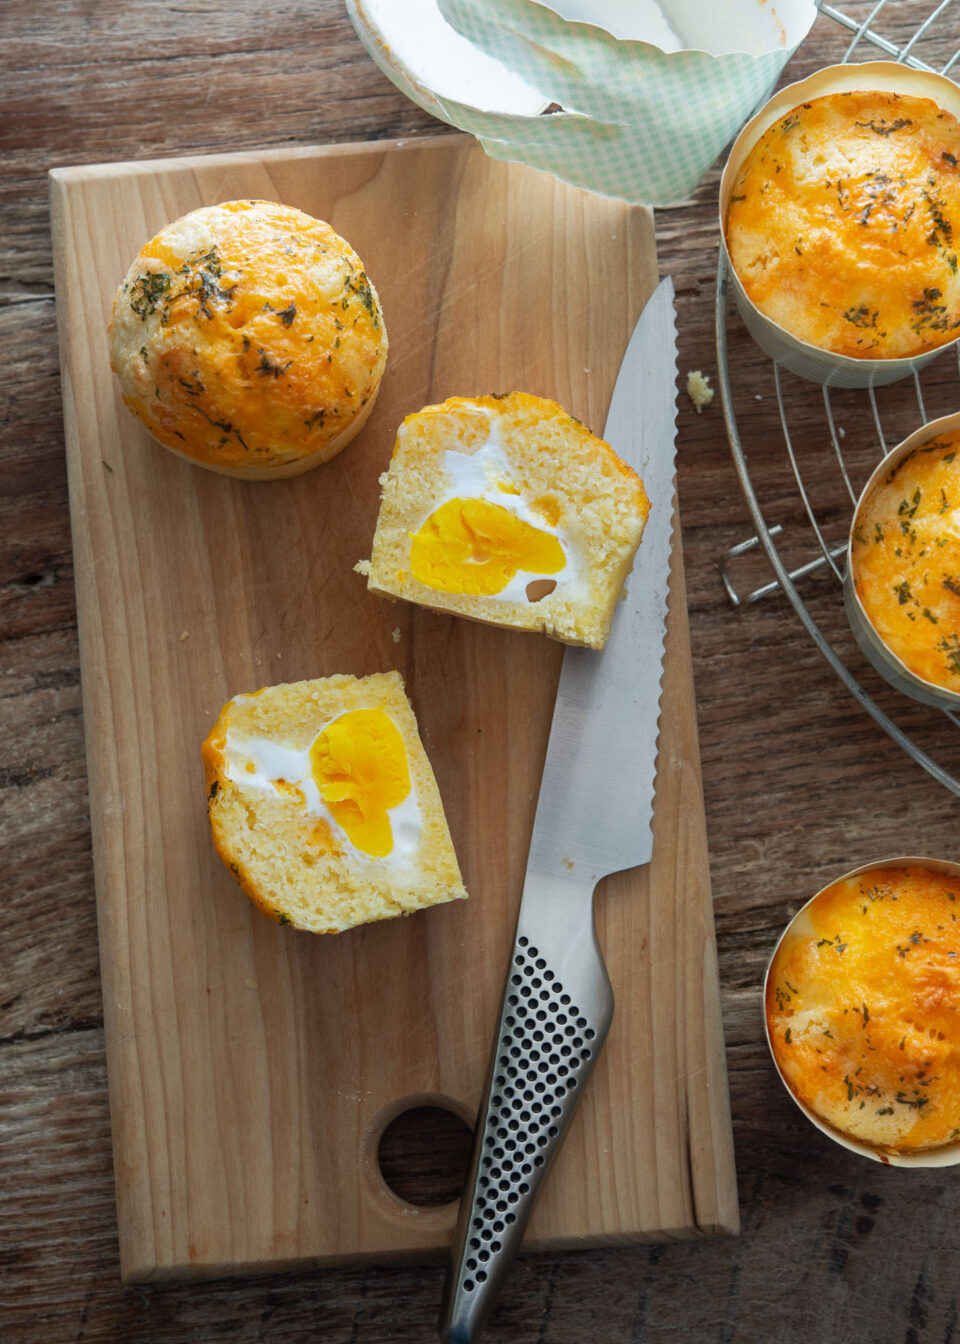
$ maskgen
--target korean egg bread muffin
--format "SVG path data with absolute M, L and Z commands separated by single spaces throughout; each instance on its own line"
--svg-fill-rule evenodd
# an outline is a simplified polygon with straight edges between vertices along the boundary
M 248 479 L 268 479 L 298 474 L 330 459 L 350 442 L 372 412 L 385 365 L 388 343 L 377 293 L 354 249 L 328 225 L 294 208 L 266 201 L 240 200 L 198 209 L 168 225 L 141 250 L 115 295 L 109 337 L 111 366 L 120 380 L 124 402 L 159 442 L 185 458 L 220 473 Z
M 915 675 L 935 685 L 960 694 L 960 431 L 951 431 L 909 451 L 871 489 L 859 504 L 852 537 L 851 562 L 855 590 L 866 615 L 882 641 Z
M 770 127 L 749 153 L 732 188 L 724 232 L 731 260 L 751 302 L 765 315 L 803 341 L 834 353 L 866 359 L 910 357 L 954 339 L 960 331 L 960 122 L 930 99 L 876 91 L 833 93 L 800 105 Z
M 317 933 L 335 933 L 366 922 L 388 918 L 466 896 L 432 769 L 420 742 L 416 721 L 398 672 L 358 678 L 345 675 L 268 687 L 229 700 L 203 745 L 210 819 L 216 850 L 250 899 L 274 920 Z
M 833 884 L 816 898 L 785 935 L 768 976 L 766 1010 L 769 1035 L 779 1068 L 795 1094 L 828 1125 L 878 1149 L 905 1152 L 939 1147 L 960 1137 L 960 885 L 954 878 L 920 867 L 879 867 Z
M 564 642 L 601 648 L 607 637 L 614 610 L 641 538 L 649 508 L 641 479 L 602 441 L 555 403 L 523 392 L 470 398 L 456 397 L 408 416 L 401 425 L 384 485 L 370 561 L 359 564 L 373 592 L 497 625 L 542 632 Z

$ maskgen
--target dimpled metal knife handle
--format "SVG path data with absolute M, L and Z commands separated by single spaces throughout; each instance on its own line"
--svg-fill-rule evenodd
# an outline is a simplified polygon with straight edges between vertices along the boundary
M 614 1000 L 594 930 L 591 892 L 584 902 L 587 922 L 558 940 L 565 920 L 554 920 L 549 932 L 542 920 L 520 919 L 514 944 L 488 1080 L 475 1134 L 473 1155 L 454 1239 L 440 1320 L 440 1338 L 450 1344 L 466 1344 L 477 1339 L 495 1302 L 512 1259 L 519 1248 L 541 1182 L 557 1152 L 609 1028 Z M 549 948 L 558 942 L 566 944 L 559 956 Z
M 653 503 L 634 571 L 602 652 L 570 646 L 564 653 L 527 864 L 515 939 L 467 1189 L 463 1198 L 440 1325 L 442 1338 L 450 1344 L 476 1340 L 524 1231 L 538 1188 L 563 1136 L 609 1028 L 614 1001 L 593 925 L 593 894 L 600 877 L 650 862 L 666 611 L 670 571 L 675 434 L 676 331 L 671 280 L 664 279 L 644 306 L 621 363 L 604 429 L 605 440 L 642 476 Z

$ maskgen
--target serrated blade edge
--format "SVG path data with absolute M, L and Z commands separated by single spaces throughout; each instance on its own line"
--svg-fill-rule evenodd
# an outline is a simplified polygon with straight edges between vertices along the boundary
M 672 280 L 664 278 L 646 305 L 625 352 L 612 397 L 603 437 L 641 475 L 651 506 L 641 545 L 606 645 L 601 652 L 572 647 L 565 651 L 527 868 L 544 875 L 587 877 L 593 882 L 605 874 L 648 862 L 652 853 L 652 823 L 674 504 L 676 393 L 676 334 Z

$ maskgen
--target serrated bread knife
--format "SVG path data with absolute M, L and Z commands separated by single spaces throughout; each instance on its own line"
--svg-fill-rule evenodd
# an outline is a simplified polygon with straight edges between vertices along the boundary
M 593 924 L 593 892 L 602 876 L 649 862 L 653 853 L 652 822 L 674 494 L 676 338 L 672 280 L 662 280 L 640 317 L 621 364 L 604 431 L 605 440 L 641 475 L 651 507 L 635 565 L 603 652 L 569 646 L 564 655 L 529 854 L 519 916 L 485 1093 L 479 1113 L 473 1155 L 453 1244 L 440 1321 L 440 1336 L 448 1344 L 477 1340 L 520 1243 L 540 1185 L 561 1142 L 606 1037 L 613 1011 L 613 995 Z

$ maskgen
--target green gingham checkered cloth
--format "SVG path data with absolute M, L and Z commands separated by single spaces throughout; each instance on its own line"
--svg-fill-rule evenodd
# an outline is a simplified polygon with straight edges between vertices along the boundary
M 567 21 L 534 0 L 438 0 L 442 14 L 458 32 L 566 110 L 552 114 L 528 116 L 485 111 L 447 98 L 429 95 L 382 62 L 374 44 L 359 30 L 370 54 L 409 97 L 441 119 L 475 135 L 492 158 L 522 162 L 551 172 L 566 182 L 627 201 L 656 205 L 673 204 L 687 197 L 778 76 L 794 48 L 783 47 L 759 56 L 735 52 L 715 57 L 695 50 L 667 54 L 645 42 L 618 40 L 600 27 Z

